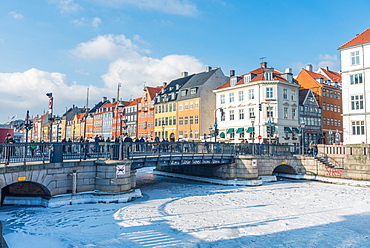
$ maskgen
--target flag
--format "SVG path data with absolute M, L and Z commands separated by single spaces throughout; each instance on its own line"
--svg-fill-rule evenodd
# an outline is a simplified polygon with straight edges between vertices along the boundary
M 15 116 L 10 116 L 9 119 L 11 121 L 15 119 L 16 117 L 17 119 L 17 115 L 13 115 Z

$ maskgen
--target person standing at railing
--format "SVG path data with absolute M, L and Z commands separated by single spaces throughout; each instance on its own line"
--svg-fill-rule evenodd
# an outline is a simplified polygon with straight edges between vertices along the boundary
M 15 142 L 15 141 L 12 136 L 12 135 L 8 133 L 4 141 L 4 144 L 6 144 L 3 150 L 3 155 L 5 159 L 5 164 L 8 165 L 10 161 L 10 157 L 14 154 L 14 149 L 13 145 Z
M 35 145 L 35 141 L 33 140 L 31 140 L 31 143 L 29 147 L 31 152 L 31 156 L 33 157 L 35 152 L 35 149 L 38 147 Z

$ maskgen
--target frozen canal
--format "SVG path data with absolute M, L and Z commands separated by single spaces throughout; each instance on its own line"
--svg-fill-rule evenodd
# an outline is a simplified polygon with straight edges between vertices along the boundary
M 66 206 L 55 208 L 27 207 L 3 207 L 0 211 L 0 218 L 3 222 L 5 238 L 10 248 L 55 247 L 196 247 L 224 247 L 228 248 L 245 247 L 370 247 L 370 188 L 338 185 L 306 181 L 281 181 L 256 187 L 224 186 L 153 176 L 148 168 L 138 173 L 138 181 L 144 197 L 126 204 L 93 204 Z

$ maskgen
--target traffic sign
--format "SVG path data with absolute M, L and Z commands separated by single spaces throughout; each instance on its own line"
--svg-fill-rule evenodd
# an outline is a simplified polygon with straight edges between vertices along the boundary
M 261 134 L 260 136 L 259 134 L 258 139 L 260 139 L 261 141 L 262 137 Z
M 271 120 L 268 120 L 267 124 L 270 125 L 272 123 Z

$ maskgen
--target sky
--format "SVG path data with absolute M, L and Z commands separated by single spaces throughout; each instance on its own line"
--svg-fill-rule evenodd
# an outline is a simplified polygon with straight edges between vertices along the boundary
M 111 99 L 117 97 L 117 85 L 121 83 L 120 98 L 127 100 L 141 97 L 144 86 L 158 86 L 177 78 L 186 70 L 190 74 L 204 71 L 207 66 L 220 67 L 227 76 L 231 70 L 235 70 L 237 75 L 241 75 L 259 67 L 262 57 L 270 66 L 283 71 L 288 67 L 292 68 L 295 75 L 308 64 L 312 64 L 315 70 L 319 67 L 327 66 L 334 71 L 340 71 L 340 55 L 337 48 L 368 28 L 370 1 L 366 0 L 342 1 L 253 0 L 237 1 L 215 0 L 34 0 L 0 0 L 0 123 L 8 122 L 11 118 L 24 119 L 28 109 L 31 116 L 41 115 L 48 109 L 48 98 L 45 94 L 52 91 L 54 99 L 54 114 L 62 115 L 66 108 L 73 106 L 85 107 L 89 88 L 89 108 L 105 97 Z

